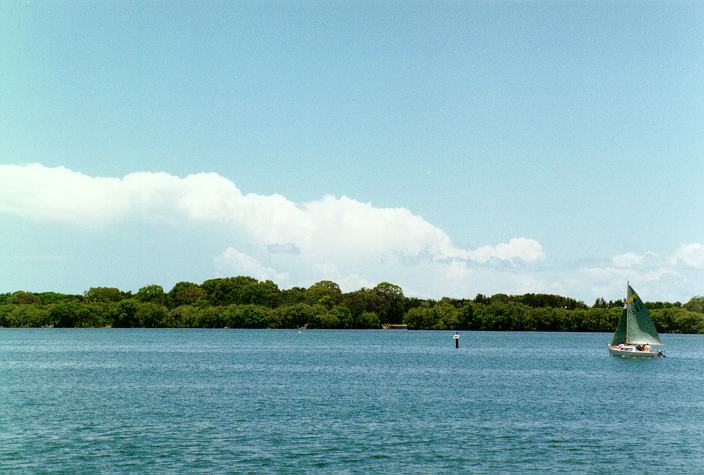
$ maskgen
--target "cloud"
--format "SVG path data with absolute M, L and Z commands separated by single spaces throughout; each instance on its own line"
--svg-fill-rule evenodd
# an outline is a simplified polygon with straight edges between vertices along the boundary
M 611 260 L 613 267 L 620 269 L 632 269 L 641 268 L 657 262 L 661 258 L 658 254 L 649 251 L 641 254 L 631 252 L 613 256 Z
M 259 280 L 271 280 L 278 284 L 285 286 L 288 282 L 289 278 L 288 274 L 281 272 L 275 270 L 262 264 L 256 259 L 232 247 L 227 247 L 222 254 L 215 259 L 216 265 L 224 271 L 228 275 L 236 274 L 237 275 L 244 275 L 256 278 Z
M 69 169 L 36 165 L 0 165 L 0 215 L 12 215 L 41 223 L 60 223 L 85 240 L 118 235 L 131 246 L 112 246 L 110 255 L 98 259 L 88 253 L 71 256 L 73 273 L 93 280 L 80 283 L 87 289 L 97 280 L 114 281 L 115 268 L 127 269 L 134 265 L 157 270 L 149 274 L 150 279 L 163 274 L 164 283 L 198 278 L 216 271 L 224 275 L 243 274 L 274 281 L 283 286 L 308 286 L 319 280 L 335 280 L 345 292 L 387 281 L 401 285 L 406 295 L 426 297 L 471 297 L 477 294 L 543 292 L 573 296 L 591 304 L 596 297 L 620 298 L 627 279 L 649 300 L 682 300 L 703 293 L 704 243 L 687 243 L 669 252 L 630 252 L 600 259 L 588 264 L 547 262 L 541 242 L 520 235 L 503 242 L 468 248 L 456 245 L 446 232 L 405 208 L 382 208 L 345 196 L 325 196 L 309 202 L 294 202 L 279 194 L 265 195 L 243 192 L 230 180 L 215 173 L 195 173 L 182 178 L 165 173 L 137 172 L 121 178 L 89 176 Z M 53 255 L 54 249 L 24 249 L 25 255 Z M 162 239 L 169 244 L 139 251 L 140 242 L 160 243 Z M 161 268 L 164 258 L 173 264 L 169 271 Z M 36 260 L 32 266 L 49 265 L 52 261 Z M 131 284 L 136 289 L 146 284 L 140 281 Z M 192 252 L 182 252 L 184 246 L 192 246 Z M 156 233 L 145 240 L 143 233 Z M 4 259 L 18 259 L 5 254 Z
M 268 252 L 274 254 L 278 253 L 291 254 L 299 254 L 300 250 L 295 244 L 291 243 L 282 243 L 280 244 L 270 244 L 266 246 Z
M 199 173 L 180 178 L 164 173 L 133 172 L 122 178 L 91 177 L 62 167 L 48 167 L 38 164 L 21 166 L 0 164 L 0 211 L 35 220 L 50 220 L 88 228 L 106 226 L 122 220 L 138 218 L 150 220 L 208 222 L 224 226 L 241 236 L 250 244 L 266 249 L 271 253 L 298 254 L 314 263 L 333 262 L 339 265 L 386 261 L 402 258 L 423 259 L 434 261 L 466 260 L 484 263 L 491 260 L 533 262 L 543 259 L 545 255 L 539 242 L 523 237 L 514 238 L 506 243 L 483 246 L 475 250 L 456 247 L 446 233 L 405 208 L 381 208 L 347 197 L 324 196 L 319 200 L 303 203 L 295 203 L 280 195 L 244 194 L 229 180 L 215 173 Z
M 665 254 L 648 251 L 641 253 L 630 252 L 614 256 L 607 262 L 584 266 L 574 270 L 574 274 L 581 278 L 569 286 L 567 292 L 577 292 L 578 284 L 586 288 L 581 291 L 593 297 L 604 296 L 611 298 L 622 298 L 614 289 L 625 288 L 626 280 L 636 287 L 646 299 L 674 301 L 688 298 L 701 293 L 702 271 L 704 267 L 704 245 L 697 243 L 689 243 Z
M 515 237 L 503 243 L 485 245 L 474 249 L 456 246 L 446 232 L 405 208 L 382 208 L 348 197 L 327 195 L 313 201 L 296 203 L 279 194 L 265 195 L 242 192 L 232 181 L 215 173 L 198 173 L 180 177 L 164 173 L 138 172 L 121 177 L 92 177 L 66 168 L 32 165 L 0 165 L 0 214 L 10 214 L 34 221 L 60 223 L 73 228 L 80 233 L 111 234 L 118 226 L 123 233 L 130 229 L 163 234 L 163 239 L 169 239 L 169 232 L 188 228 L 188 235 L 209 237 L 193 243 L 199 250 L 204 243 L 222 249 L 210 260 L 214 270 L 224 275 L 244 274 L 261 279 L 270 279 L 282 286 L 298 285 L 307 286 L 319 280 L 334 280 L 346 291 L 373 286 L 382 281 L 398 283 L 411 295 L 460 296 L 493 290 L 507 292 L 526 289 L 525 267 L 517 264 L 529 264 L 545 259 L 545 254 L 539 241 L 523 237 Z M 179 256 L 180 266 L 202 269 L 202 265 L 191 254 Z M 187 274 L 165 278 L 174 281 L 188 279 Z M 132 241 L 137 245 L 145 238 L 140 234 Z M 494 268 L 481 271 L 484 264 Z M 492 265 L 505 262 L 509 267 Z M 136 289 L 145 283 L 135 282 Z
M 506 260 L 512 262 L 516 260 L 520 260 L 526 262 L 533 262 L 541 260 L 545 258 L 544 252 L 540 243 L 532 239 L 522 238 L 511 238 L 508 243 L 503 243 L 493 246 L 483 246 L 473 251 L 468 251 L 467 255 L 473 260 L 484 263 L 492 259 Z
M 37 164 L 33 164 L 25 166 L 0 165 L 0 212 L 13 214 L 35 220 L 53 220 L 81 226 L 100 225 L 119 216 L 124 215 L 128 208 L 128 204 L 124 199 L 125 183 L 115 178 L 90 177 L 63 167 L 50 168 Z
M 672 260 L 677 263 L 681 263 L 690 268 L 695 269 L 704 269 L 704 244 L 696 243 L 690 243 L 680 247 L 672 256 Z
M 341 288 L 347 291 L 373 287 L 375 283 L 361 276 L 355 272 L 347 274 L 341 272 L 335 264 L 328 261 L 327 263 L 315 264 L 312 269 L 315 281 L 328 280 L 336 282 Z

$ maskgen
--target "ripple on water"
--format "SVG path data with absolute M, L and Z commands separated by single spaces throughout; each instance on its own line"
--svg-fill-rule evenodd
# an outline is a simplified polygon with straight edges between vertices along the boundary
M 704 400 L 697 395 L 704 393 L 704 337 L 665 335 L 669 358 L 651 361 L 627 361 L 607 357 L 604 334 L 517 333 L 513 334 L 464 332 L 459 352 L 452 347 L 451 332 L 320 331 L 60 330 L 4 330 L 0 336 L 0 472 L 202 472 L 293 471 L 412 472 L 639 471 L 690 472 L 704 465 Z

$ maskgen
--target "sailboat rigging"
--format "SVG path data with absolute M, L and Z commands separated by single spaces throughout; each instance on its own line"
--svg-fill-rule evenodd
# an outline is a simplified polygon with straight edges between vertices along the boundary
M 609 352 L 613 356 L 640 357 L 655 357 L 664 356 L 661 351 L 653 351 L 652 346 L 661 346 L 662 344 L 654 324 L 648 313 L 647 308 L 628 282 L 626 300 L 609 348 Z

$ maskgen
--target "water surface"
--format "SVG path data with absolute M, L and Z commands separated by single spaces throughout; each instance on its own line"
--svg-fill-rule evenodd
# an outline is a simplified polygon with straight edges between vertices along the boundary
M 0 329 L 0 472 L 225 472 L 262 471 L 435 472 L 466 471 L 485 472 L 566 471 L 697 472 L 704 466 L 704 336 L 663 335 L 667 359 L 627 360 L 607 356 L 607 334 L 462 332 L 459 351 L 454 348 L 451 332 L 359 331 L 70 329 Z

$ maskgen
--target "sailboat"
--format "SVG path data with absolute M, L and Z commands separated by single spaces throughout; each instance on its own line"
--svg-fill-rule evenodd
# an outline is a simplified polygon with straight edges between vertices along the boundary
M 661 351 L 653 351 L 651 346 L 662 345 L 659 336 L 644 304 L 638 295 L 628 283 L 626 301 L 608 350 L 612 356 L 640 357 L 655 357 L 664 356 Z

